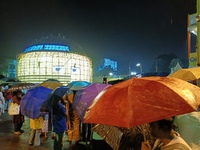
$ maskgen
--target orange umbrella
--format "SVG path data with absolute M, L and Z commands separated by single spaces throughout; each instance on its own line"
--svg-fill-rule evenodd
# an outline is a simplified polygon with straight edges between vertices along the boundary
M 63 84 L 59 82 L 53 81 L 44 81 L 43 83 L 39 84 L 39 86 L 43 86 L 54 90 L 55 89 L 58 87 L 63 86 Z
M 194 85 L 182 80 L 176 78 L 168 77 L 157 77 L 153 77 L 133 78 L 114 85 L 109 87 L 105 89 L 100 93 L 96 97 L 86 112 L 84 118 L 84 122 L 89 123 L 105 124 L 110 125 L 130 128 L 134 126 L 147 123 L 169 117 L 190 112 L 194 111 L 200 103 L 200 88 Z
M 168 75 L 171 77 L 173 77 L 178 78 L 183 80 L 188 81 L 196 80 L 200 78 L 200 67 L 197 67 L 193 68 L 181 69 L 177 71 L 172 74 Z

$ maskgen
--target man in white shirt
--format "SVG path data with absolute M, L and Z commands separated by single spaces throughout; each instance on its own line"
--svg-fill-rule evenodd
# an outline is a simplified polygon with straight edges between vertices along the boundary
M 152 136 L 158 139 L 160 141 L 158 142 L 154 142 L 158 144 L 156 145 L 154 144 L 153 150 L 158 150 L 156 149 L 163 150 L 192 150 L 188 144 L 182 139 L 178 133 L 173 130 L 173 120 L 172 118 L 168 118 L 166 119 L 160 120 L 153 122 L 150 123 L 150 127 Z

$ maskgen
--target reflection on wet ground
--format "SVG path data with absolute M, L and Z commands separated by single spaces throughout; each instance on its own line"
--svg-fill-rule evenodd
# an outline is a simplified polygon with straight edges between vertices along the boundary
M 51 128 L 48 134 L 49 139 L 45 139 L 44 136 L 41 136 L 41 138 L 42 146 L 39 147 L 29 146 L 28 141 L 30 132 L 29 123 L 29 118 L 25 117 L 25 122 L 22 127 L 22 128 L 24 131 L 25 132 L 21 135 L 14 135 L 14 128 L 12 123 L 12 119 L 10 115 L 6 112 L 0 116 L 1 120 L 2 119 L 0 122 L 0 149 L 3 150 L 48 150 L 53 150 L 53 139 L 51 139 Z M 65 150 L 112 150 L 112 149 L 105 141 L 101 140 L 92 140 L 91 144 L 90 145 L 74 144 L 69 144 L 67 141 L 67 134 L 65 137 L 65 140 L 63 148 Z

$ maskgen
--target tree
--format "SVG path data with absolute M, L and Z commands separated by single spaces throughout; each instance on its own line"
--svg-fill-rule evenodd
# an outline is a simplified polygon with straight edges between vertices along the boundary
M 155 72 L 155 67 L 157 67 L 157 71 L 159 72 L 163 72 L 170 73 L 171 69 L 169 68 L 170 64 L 173 59 L 177 59 L 178 57 L 174 54 L 161 54 L 163 55 L 159 55 L 155 60 L 151 68 L 151 71 L 154 72 Z
M 169 68 L 174 68 L 175 67 L 178 62 L 182 68 L 188 68 L 189 64 L 188 60 L 186 59 L 182 59 L 176 58 L 178 59 L 173 59 L 170 64 Z

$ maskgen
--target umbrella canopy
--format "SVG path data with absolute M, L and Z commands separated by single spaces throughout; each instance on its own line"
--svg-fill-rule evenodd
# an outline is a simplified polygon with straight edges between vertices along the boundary
M 69 83 L 68 86 L 71 90 L 76 90 L 74 91 L 79 90 L 84 87 L 89 85 L 90 84 L 92 83 L 85 81 L 73 81 Z
M 65 95 L 63 94 L 67 94 L 66 93 L 69 89 L 69 87 L 67 86 L 60 86 L 61 87 L 57 87 L 55 90 L 54 89 L 52 93 L 55 95 L 59 96 L 61 98 Z
M 2 86 L 7 85 L 14 85 L 19 83 L 22 82 L 14 78 L 7 77 L 5 78 L 0 79 L 0 85 L 4 85 Z
M 69 89 L 69 87 L 67 86 L 61 86 L 59 87 L 58 87 L 52 91 L 48 98 L 47 99 L 47 104 L 50 110 L 51 106 L 52 108 L 52 105 L 56 104 L 59 100 L 61 100 L 64 95 Z
M 39 85 L 39 86 L 43 86 L 49 88 L 53 90 L 60 86 L 63 86 L 63 84 L 59 82 L 55 81 L 45 81 L 40 84 Z
M 92 103 L 86 112 L 84 118 L 84 122 L 89 123 L 95 123 L 111 125 L 125 127 L 130 127 L 158 120 L 177 115 L 190 112 L 196 110 L 200 102 L 200 88 L 194 85 L 182 80 L 176 78 L 164 77 L 144 77 L 142 78 L 133 78 L 114 85 L 107 88 L 100 93 L 98 95 Z
M 134 149 L 139 149 L 141 150 L 141 146 L 142 142 L 147 140 L 150 142 L 151 146 L 154 142 L 155 141 L 153 137 L 151 136 L 149 126 L 148 124 L 145 124 L 137 126 L 130 128 L 124 128 L 113 126 L 101 124 L 96 124 L 92 129 L 92 131 L 96 132 L 99 136 L 103 138 L 113 149 L 114 150 L 129 149 L 130 147 Z
M 119 148 L 119 146 L 123 133 L 118 127 L 112 126 L 101 124 L 96 124 L 93 128 L 92 126 L 92 130 L 97 133 L 97 134 L 103 138 L 103 140 L 107 142 L 113 149 L 114 150 L 118 150 Z
M 110 86 L 112 85 L 106 84 L 97 83 L 93 83 L 77 91 L 75 95 L 74 101 L 72 105 L 72 107 L 77 113 L 81 120 L 83 120 L 84 115 L 87 109 L 90 105 L 91 103 L 98 94 L 105 88 Z
M 37 85 L 33 83 L 19 83 L 17 84 L 16 84 L 12 86 L 8 89 L 11 93 L 12 92 L 20 90 L 28 90 L 33 88 Z
M 44 101 L 46 101 L 47 98 L 52 91 L 51 89 L 50 89 L 42 86 L 38 86 L 34 88 L 27 91 L 26 93 L 20 101 L 20 103 L 21 113 L 26 116 L 33 119 L 38 118 L 40 115 L 40 110 Z
M 200 78 L 200 67 L 196 67 L 194 68 L 180 69 L 177 71 L 169 75 L 171 77 L 173 77 L 178 78 L 183 80 L 188 81 L 196 80 Z
M 96 125 L 91 129 L 104 139 L 113 149 L 114 150 L 118 150 L 119 148 L 120 143 L 123 133 L 118 127 L 105 125 L 101 124 L 98 124 Z

